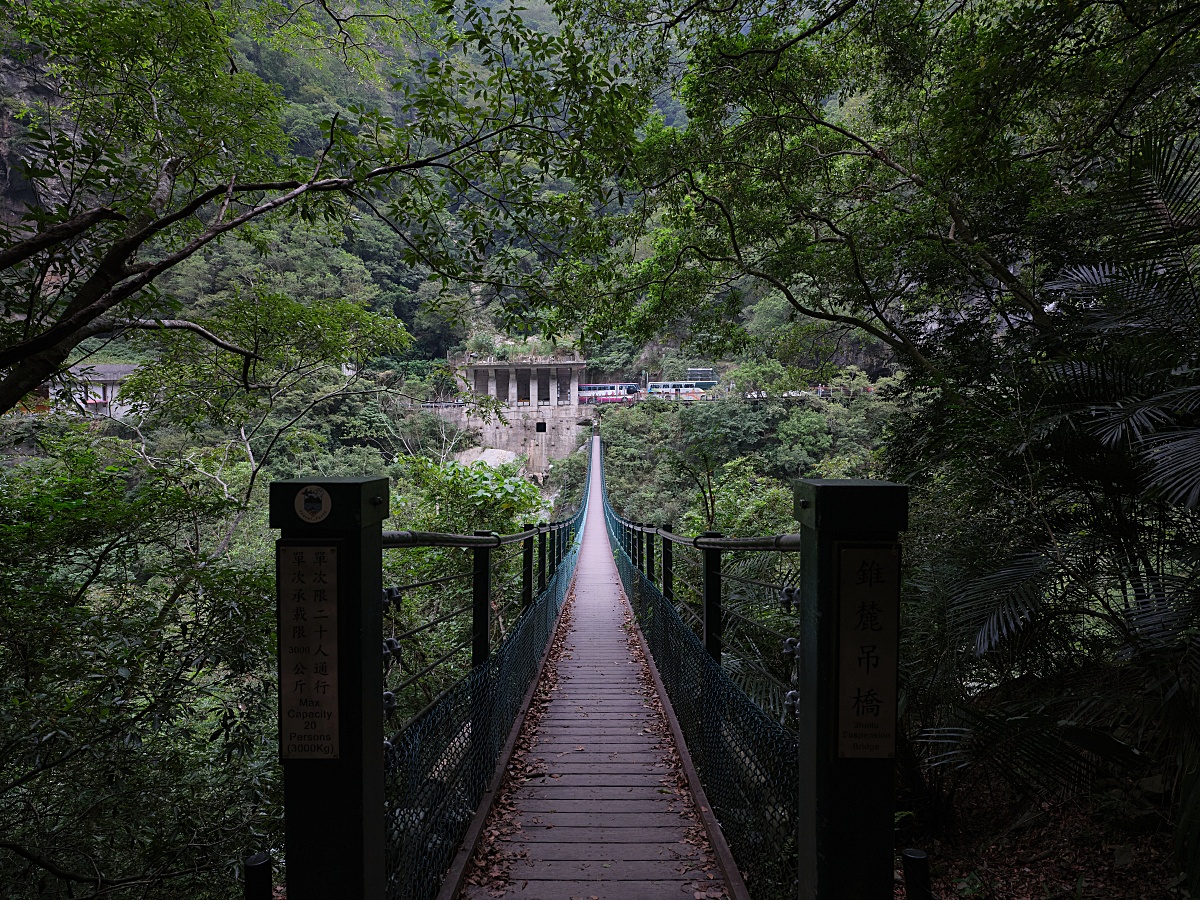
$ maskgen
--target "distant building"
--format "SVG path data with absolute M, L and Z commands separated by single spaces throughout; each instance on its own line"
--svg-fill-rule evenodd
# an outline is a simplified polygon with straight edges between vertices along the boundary
M 55 399 L 64 400 L 83 412 L 93 416 L 120 418 L 129 412 L 130 407 L 119 400 L 117 396 L 120 386 L 139 366 L 132 364 L 92 364 L 84 363 L 71 366 L 69 383 L 55 383 L 52 393 Z
M 564 351 L 549 357 L 520 356 L 504 359 L 467 352 L 450 354 L 449 362 L 456 373 L 477 396 L 494 398 L 500 402 L 507 425 L 494 419 L 482 423 L 474 416 L 468 423 L 469 407 L 437 405 L 435 412 L 462 428 L 470 427 L 480 430 L 482 447 L 507 451 L 527 457 L 529 473 L 544 478 L 552 460 L 564 458 L 577 448 L 580 420 L 590 414 L 579 402 L 579 384 L 587 363 L 576 351 Z
M 711 382 L 716 383 L 718 379 L 714 368 L 688 368 L 686 381 L 699 382 Z

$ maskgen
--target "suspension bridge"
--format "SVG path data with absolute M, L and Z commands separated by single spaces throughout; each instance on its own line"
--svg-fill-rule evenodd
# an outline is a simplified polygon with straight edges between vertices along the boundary
M 882 900 L 893 896 L 893 763 L 898 695 L 899 533 L 906 527 L 907 489 L 878 481 L 805 481 L 796 486 L 797 535 L 688 537 L 621 517 L 606 497 L 601 439 L 592 437 L 587 481 L 575 516 L 508 535 L 383 531 L 388 505 L 386 479 L 295 480 L 271 485 L 271 525 L 279 529 L 280 747 L 285 789 L 285 880 L 290 899 L 345 897 L 400 900 L 717 897 Z M 247 898 L 270 897 L 271 861 L 262 853 L 246 871 Z M 384 587 L 397 552 L 419 560 L 399 570 L 424 576 Z

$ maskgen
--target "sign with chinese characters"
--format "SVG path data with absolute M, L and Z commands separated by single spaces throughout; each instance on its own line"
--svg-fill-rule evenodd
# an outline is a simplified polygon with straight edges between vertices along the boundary
M 280 732 L 281 759 L 334 759 L 339 757 L 337 591 L 337 547 L 281 543 L 277 552 L 278 568 Z
M 898 692 L 898 650 L 900 575 L 900 552 L 897 544 L 836 544 L 838 586 L 839 638 L 838 722 L 837 755 L 844 758 L 889 758 L 894 756 Z

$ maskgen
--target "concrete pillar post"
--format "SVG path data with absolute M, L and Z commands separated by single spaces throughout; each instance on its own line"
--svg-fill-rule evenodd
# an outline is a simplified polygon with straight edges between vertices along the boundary
M 558 369 L 552 366 L 549 370 L 549 405 L 553 408 L 558 406 Z
M 908 528 L 908 487 L 881 481 L 803 479 L 795 485 L 795 514 L 801 525 L 801 588 L 798 718 L 800 791 L 798 897 L 802 900 L 888 900 L 893 892 L 895 817 L 895 752 L 899 691 L 898 662 L 901 576 L 899 534 Z
M 516 367 L 510 367 L 509 371 L 508 390 L 508 406 L 515 408 L 518 402 L 517 385 L 517 371 Z
M 569 400 L 571 406 L 576 408 L 579 404 L 579 381 L 580 370 L 573 366 L 570 371 L 570 377 Z
M 496 397 L 496 368 L 487 368 L 487 396 L 492 397 Z
M 385 830 L 380 801 L 384 788 L 384 734 L 382 646 L 382 522 L 389 510 L 388 479 L 342 478 L 317 481 L 297 480 L 271 482 L 269 498 L 269 526 L 282 532 L 276 545 L 279 724 L 288 896 L 296 900 L 316 900 L 339 896 L 378 900 L 385 898 Z M 301 726 L 305 722 L 316 722 L 314 731 Z

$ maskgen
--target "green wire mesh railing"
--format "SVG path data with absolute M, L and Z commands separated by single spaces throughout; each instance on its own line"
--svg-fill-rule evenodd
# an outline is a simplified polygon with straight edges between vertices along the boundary
M 585 481 L 583 501 L 568 526 L 576 536 L 551 577 L 483 665 L 476 667 L 392 737 L 385 749 L 385 795 L 387 900 L 429 900 L 437 895 L 445 875 L 498 765 L 500 754 L 547 648 L 573 576 L 586 512 L 588 487 Z
M 783 727 L 753 701 L 705 649 L 702 642 L 657 587 L 636 566 L 618 536 L 619 519 L 604 494 L 604 509 L 607 529 L 622 582 L 655 663 L 710 804 L 753 900 L 780 900 L 797 896 L 798 741 L 794 733 Z

